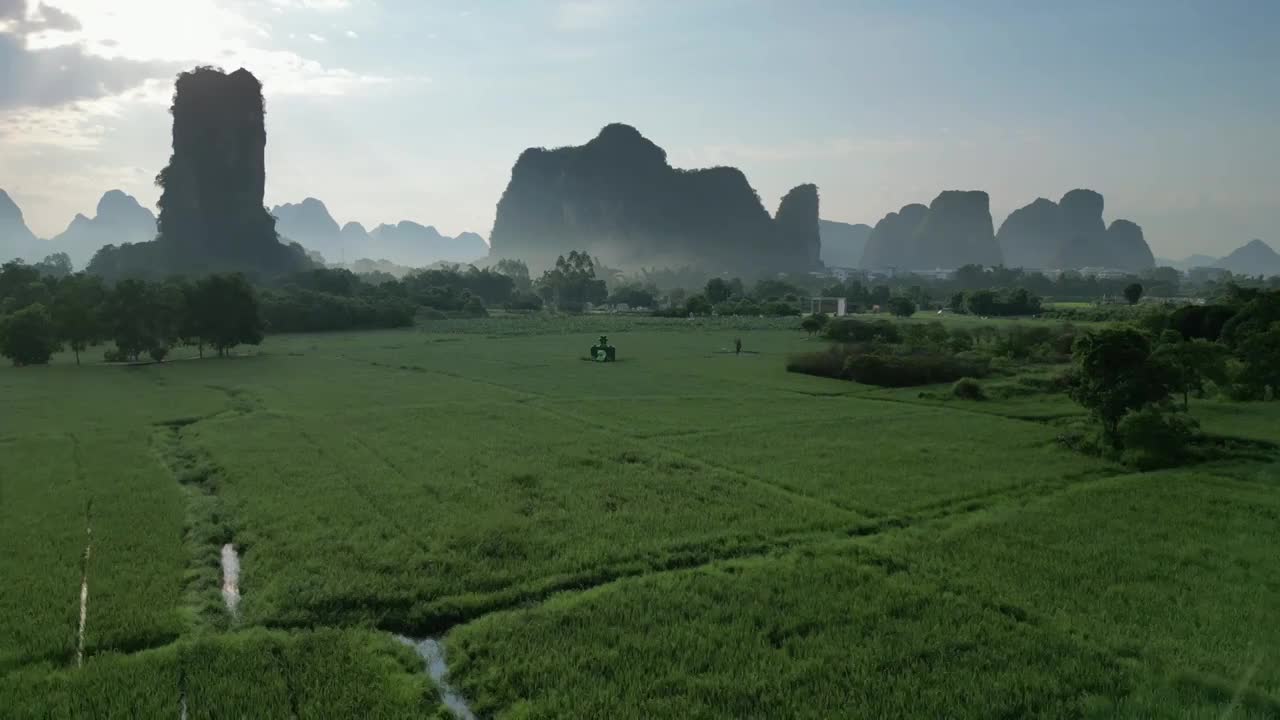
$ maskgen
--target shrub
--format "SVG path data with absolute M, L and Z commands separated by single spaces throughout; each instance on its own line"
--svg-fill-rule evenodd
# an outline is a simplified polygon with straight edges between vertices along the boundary
M 895 323 L 886 320 L 864 321 L 853 318 L 841 318 L 829 321 L 824 330 L 824 337 L 838 342 L 869 342 L 877 339 L 882 342 L 894 344 L 902 342 L 902 335 L 898 327 Z
M 801 325 L 801 329 L 812 335 L 821 330 L 828 323 L 828 317 L 822 313 L 816 313 L 802 318 Z
M 858 383 L 888 387 L 904 387 L 952 382 L 967 376 L 985 376 L 989 370 L 985 364 L 967 361 L 954 357 L 932 354 L 894 355 L 879 353 L 858 353 L 847 356 L 845 370 L 848 377 Z
M 542 309 L 544 303 L 541 297 L 532 292 L 522 291 L 514 293 L 504 306 L 507 310 L 516 311 L 534 311 Z
M 845 350 L 837 346 L 832 346 L 823 351 L 789 355 L 786 367 L 787 371 L 824 377 L 840 379 L 846 378 L 845 369 Z
M 43 304 L 36 303 L 16 311 L 8 317 L 0 320 L 0 354 L 11 359 L 14 365 L 21 366 L 48 363 L 51 355 L 60 348 L 52 316 Z
M 780 301 L 763 303 L 760 307 L 761 313 L 766 316 L 773 317 L 789 317 L 798 315 L 800 312 L 795 306 L 788 302 Z
M 481 299 L 476 296 L 471 296 L 464 305 L 460 313 L 467 317 L 487 317 L 488 313 Z
M 890 299 L 888 303 L 888 309 L 894 315 L 900 317 L 909 317 L 915 313 L 917 309 L 916 305 L 909 298 L 898 296 Z
M 975 378 L 965 377 L 956 381 L 952 388 L 952 392 L 954 396 L 961 399 L 974 400 L 982 400 L 986 397 L 981 385 Z
M 1199 425 L 1194 419 L 1184 414 L 1165 411 L 1155 406 L 1148 406 L 1127 414 L 1119 423 L 1119 436 L 1122 449 L 1121 461 L 1125 464 L 1143 471 L 1177 466 L 1188 462 L 1193 456 L 1191 449 L 1199 435 Z
M 712 311 L 712 305 L 704 295 L 697 294 L 688 298 L 685 304 L 685 310 L 687 314 L 701 316 L 710 315 Z
M 157 346 L 149 349 L 149 356 L 156 362 L 163 362 L 169 351 L 169 348 L 165 346 Z

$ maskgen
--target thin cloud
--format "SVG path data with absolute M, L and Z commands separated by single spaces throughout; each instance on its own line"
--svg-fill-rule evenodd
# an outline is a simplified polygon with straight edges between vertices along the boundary
M 344 33 L 347 38 L 352 39 L 358 39 L 359 35 L 355 31 L 351 30 L 348 30 Z
M 554 25 L 557 29 L 568 32 L 577 32 L 595 30 L 616 23 L 626 12 L 628 8 L 621 0 L 563 0 L 556 5 Z
M 334 11 L 343 10 L 349 8 L 352 4 L 351 0 L 271 0 L 271 4 L 276 7 L 282 9 L 295 9 L 329 11 Z
M 177 68 L 173 64 L 162 62 L 145 62 L 121 59 L 109 59 L 89 54 L 79 45 L 42 49 L 29 49 L 23 36 L 11 33 L 0 33 L 0 67 L 4 67 L 7 80 L 0 84 L 0 110 L 31 107 L 53 107 L 76 101 L 92 99 L 119 94 L 142 85 L 148 79 L 171 74 Z
M 326 43 L 326 38 L 316 33 L 309 33 L 308 38 L 317 43 Z

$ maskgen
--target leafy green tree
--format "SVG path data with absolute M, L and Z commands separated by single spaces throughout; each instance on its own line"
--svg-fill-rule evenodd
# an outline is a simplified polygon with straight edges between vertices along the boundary
M 106 291 L 99 277 L 80 273 L 64 278 L 58 285 L 53 304 L 52 313 L 57 329 L 58 336 L 65 341 L 75 354 L 76 364 L 80 364 L 80 353 L 102 337 L 104 331 L 102 322 L 101 309 L 106 297 Z
M 994 315 L 997 307 L 997 297 L 995 292 L 990 290 L 976 290 L 966 294 L 966 303 L 969 313 L 981 316 L 989 316 Z
M 1114 446 L 1119 447 L 1118 425 L 1126 413 L 1149 405 L 1166 403 L 1170 394 L 1169 369 L 1161 363 L 1151 360 L 1151 346 L 1145 335 L 1132 327 L 1114 327 L 1083 335 L 1075 343 L 1074 354 L 1077 375 L 1069 393 L 1075 401 L 1089 410 L 1102 426 L 1104 435 Z
M 1240 288 L 1233 285 L 1234 290 L 1229 294 L 1229 298 L 1239 298 L 1242 302 L 1228 300 L 1228 304 L 1238 304 L 1241 309 L 1222 326 L 1221 339 L 1229 347 L 1235 348 L 1247 341 L 1250 336 L 1267 331 L 1273 323 L 1280 322 L 1280 291 L 1264 292 L 1249 288 Z
M 538 283 L 544 294 L 544 299 L 555 304 L 558 309 L 573 312 L 580 312 L 587 303 L 600 303 L 608 297 L 606 282 L 596 278 L 594 262 L 587 252 L 570 251 L 568 256 L 561 256 L 557 259 L 555 267 L 545 272 Z
M 1210 381 L 1220 384 L 1226 383 L 1226 365 L 1227 351 L 1223 346 L 1203 339 L 1184 340 L 1178 331 L 1166 330 L 1161 336 L 1160 341 L 1153 353 L 1153 359 L 1170 368 L 1171 390 L 1182 394 L 1184 411 L 1189 409 L 1189 396 L 1193 391 L 1199 396 L 1203 394 L 1205 381 Z
M 1253 397 L 1264 398 L 1269 388 L 1272 399 L 1280 399 L 1280 322 L 1275 322 L 1264 332 L 1254 332 L 1238 345 L 1238 354 L 1244 364 L 1237 380 Z
M 607 300 L 610 304 L 628 304 L 631 308 L 646 307 L 653 307 L 656 303 L 657 289 L 652 286 L 646 286 L 635 283 L 618 286 L 612 293 Z
M 686 300 L 685 307 L 686 312 L 692 315 L 709 315 L 712 310 L 712 305 L 705 295 L 697 294 L 690 297 Z
M 891 313 L 899 317 L 909 317 L 915 313 L 917 309 L 915 303 L 911 299 L 901 296 L 891 297 L 888 303 L 888 308 Z
M 51 355 L 59 349 L 56 328 L 52 316 L 44 305 L 35 303 L 18 310 L 0 321 L 0 354 L 10 359 L 14 365 L 21 366 L 48 363 Z
M 811 336 L 823 329 L 829 318 L 824 314 L 820 313 L 816 313 L 804 317 L 801 322 L 801 329 L 804 330 Z
M 64 252 L 59 252 L 48 255 L 42 260 L 33 266 L 37 271 L 46 276 L 57 279 L 65 278 L 71 274 L 73 269 L 72 263 L 68 255 Z
M 237 273 L 206 276 L 196 283 L 191 293 L 188 311 L 192 316 L 191 327 L 201 342 L 214 348 L 220 356 L 225 356 L 227 351 L 241 344 L 259 345 L 264 337 L 264 329 L 258 300 L 253 288 L 243 275 Z
M 706 284 L 704 292 L 706 299 L 714 305 L 723 302 L 731 297 L 731 290 L 729 284 L 721 278 L 717 277 L 709 280 Z
M 1131 305 L 1137 304 L 1144 292 L 1143 286 L 1139 283 L 1134 282 L 1128 285 L 1123 289 L 1123 294 L 1127 302 Z
M 156 346 L 150 332 L 149 316 L 151 312 L 151 288 L 145 281 L 134 279 L 126 279 L 119 282 L 108 295 L 104 310 L 106 334 L 113 340 L 120 354 L 129 359 L 137 360 L 140 354 Z
M 1167 412 L 1153 404 L 1125 414 L 1118 427 L 1119 444 L 1124 448 L 1120 458 L 1123 463 L 1143 471 L 1176 466 L 1187 462 L 1191 456 L 1195 441 L 1200 434 L 1198 422 L 1186 414 Z
M 523 260 L 506 258 L 498 261 L 494 267 L 494 271 L 511 278 L 514 282 L 514 291 L 525 293 L 530 291 L 532 284 L 529 268 Z

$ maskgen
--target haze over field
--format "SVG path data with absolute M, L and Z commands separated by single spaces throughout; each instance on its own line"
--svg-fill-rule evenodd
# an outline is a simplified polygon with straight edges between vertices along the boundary
M 612 122 L 626 122 L 664 149 L 674 168 L 737 167 L 771 213 L 788 190 L 804 182 L 818 185 L 823 219 L 871 225 L 912 202 L 926 204 L 945 190 L 985 190 L 995 230 L 1009 213 L 1041 197 L 1053 200 L 1078 187 L 1105 196 L 1107 217 L 1136 221 L 1155 255 L 1177 259 L 1196 253 L 1220 258 L 1255 237 L 1274 244 L 1280 224 L 1280 151 L 1270 136 L 1280 101 L 1269 86 L 1280 65 L 1269 31 L 1280 19 L 1280 8 L 1271 3 L 990 3 L 979 9 L 944 2 L 654 3 L 631 0 L 569 0 L 496 5 L 400 0 L 169 0 L 31 2 L 0 1 L 0 57 L 13 77 L 0 92 L 0 181 L 38 238 L 59 236 L 78 213 L 90 218 L 104 192 L 119 188 L 153 213 L 160 191 L 151 181 L 166 163 L 173 76 L 200 63 L 249 69 L 262 81 L 268 110 L 265 202 L 271 207 L 319 197 L 333 216 L 371 228 L 408 220 L 452 238 L 469 231 L 487 237 L 516 159 L 526 148 L 580 145 Z

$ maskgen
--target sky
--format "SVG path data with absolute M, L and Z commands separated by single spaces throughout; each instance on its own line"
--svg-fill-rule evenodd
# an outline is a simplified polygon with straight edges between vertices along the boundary
M 819 185 L 823 218 L 871 224 L 909 202 L 928 202 L 943 189 L 981 189 L 990 193 L 994 222 L 1040 196 L 1056 199 L 1077 186 L 1104 193 L 1107 221 L 1123 217 L 1141 224 L 1156 255 L 1223 254 L 1257 236 L 1280 248 L 1280 3 L 1273 0 L 971 0 L 52 0 L 0 0 L 0 181 L 42 238 L 61 232 L 78 211 L 90 215 L 103 191 L 122 188 L 153 209 L 159 193 L 152 180 L 169 158 L 172 82 L 176 73 L 200 64 L 250 69 L 263 82 L 267 108 L 267 205 L 319 197 L 339 223 L 421 222 L 451 235 L 468 229 L 487 236 L 513 163 L 524 148 L 583 144 L 610 122 L 626 122 L 665 149 L 675 167 L 741 167 L 771 212 L 788 188 L 807 181 Z

